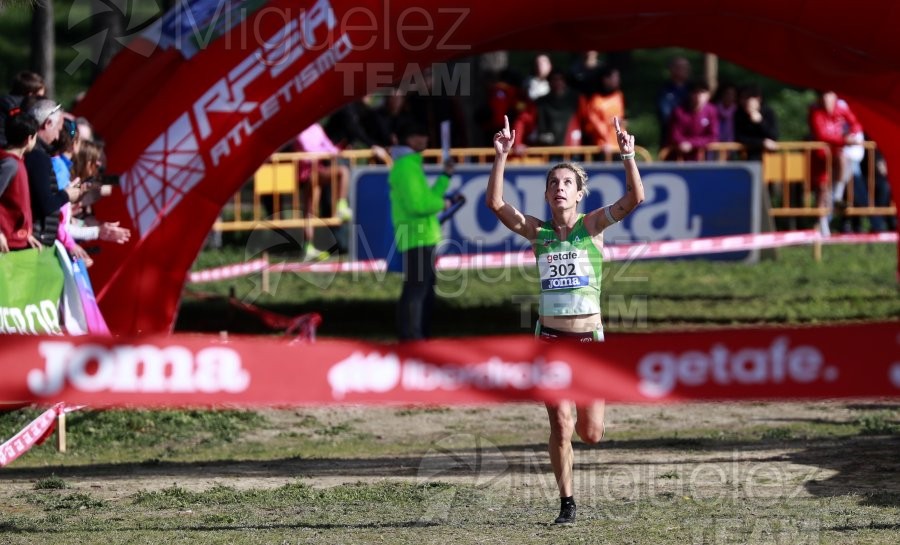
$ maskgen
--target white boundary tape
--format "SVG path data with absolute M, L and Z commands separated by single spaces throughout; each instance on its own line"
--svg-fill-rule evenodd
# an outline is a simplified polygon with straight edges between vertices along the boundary
M 839 234 L 824 238 L 817 231 L 808 230 L 725 236 L 682 240 L 604 246 L 604 260 L 615 261 L 630 259 L 636 260 L 734 252 L 812 244 L 818 242 L 823 244 L 896 243 L 898 239 L 897 232 L 868 234 Z M 341 272 L 380 272 L 386 270 L 386 262 L 382 259 L 363 261 L 325 262 L 315 263 L 282 263 L 269 265 L 263 258 L 249 262 L 190 273 L 189 281 L 193 283 L 216 281 L 245 276 L 265 270 L 272 272 L 332 273 Z M 440 256 L 436 264 L 438 270 L 487 269 L 533 264 L 535 260 L 532 251 L 522 251 Z

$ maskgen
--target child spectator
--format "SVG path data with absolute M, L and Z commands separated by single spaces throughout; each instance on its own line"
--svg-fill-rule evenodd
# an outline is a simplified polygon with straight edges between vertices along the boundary
M 36 146 L 38 125 L 34 117 L 17 107 L 12 107 L 4 127 L 6 146 L 0 153 L 0 253 L 29 248 L 40 248 L 40 243 L 32 234 L 33 228 L 29 186 L 23 156 Z
M 23 71 L 16 74 L 11 86 L 10 94 L 0 98 L 0 147 L 4 147 L 6 143 L 3 124 L 12 108 L 21 107 L 23 100 L 28 97 L 42 97 L 45 93 L 45 83 L 42 77 L 38 74 L 28 71 Z
M 314 167 L 319 187 L 331 187 L 332 183 L 337 183 L 338 198 L 336 208 L 336 215 L 345 222 L 352 220 L 352 211 L 347 201 L 350 173 L 349 168 L 345 165 L 337 165 L 333 167 L 330 163 L 319 160 L 314 161 L 301 161 L 299 165 L 298 181 L 303 189 L 304 201 L 304 214 L 307 219 L 314 217 L 318 214 L 318 210 L 312 210 L 313 202 L 312 186 Z M 334 154 L 331 160 L 337 162 L 337 154 L 340 150 L 328 137 L 320 123 L 313 123 L 298 135 L 295 140 L 296 151 L 325 153 Z M 313 243 L 314 228 L 309 223 L 304 229 L 306 241 L 304 255 L 306 260 L 323 260 L 328 258 L 328 253 L 317 249 Z

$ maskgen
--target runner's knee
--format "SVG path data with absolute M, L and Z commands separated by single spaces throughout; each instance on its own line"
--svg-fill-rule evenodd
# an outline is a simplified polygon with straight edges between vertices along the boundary
M 603 426 L 602 422 L 597 424 L 588 425 L 579 423 L 577 427 L 577 432 L 582 441 L 588 444 L 596 444 L 602 439 L 603 433 Z

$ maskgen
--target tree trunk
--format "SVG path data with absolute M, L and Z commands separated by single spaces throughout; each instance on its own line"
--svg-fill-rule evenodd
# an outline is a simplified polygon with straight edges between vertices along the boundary
M 116 38 L 124 36 L 125 32 L 125 14 L 116 8 L 95 14 L 91 19 L 92 25 L 92 35 L 105 30 L 107 31 L 105 40 L 96 40 L 95 46 L 101 48 L 99 52 L 95 51 L 93 56 L 97 61 L 92 72 L 92 80 L 94 80 L 103 72 L 117 52 L 122 48 L 121 44 Z M 95 6 L 102 6 L 102 4 L 95 4 Z
M 715 93 L 718 86 L 718 58 L 715 54 L 709 53 L 704 53 L 704 77 L 710 88 L 711 93 Z
M 44 78 L 47 97 L 55 97 L 55 69 L 54 65 L 55 47 L 54 22 L 54 10 L 52 0 L 34 0 L 34 9 L 32 18 L 31 39 L 31 70 L 40 75 Z

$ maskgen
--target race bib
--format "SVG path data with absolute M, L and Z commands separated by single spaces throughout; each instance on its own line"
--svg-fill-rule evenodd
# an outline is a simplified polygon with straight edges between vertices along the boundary
M 544 254 L 538 259 L 542 290 L 570 289 L 589 286 L 591 269 L 587 250 L 569 250 Z

